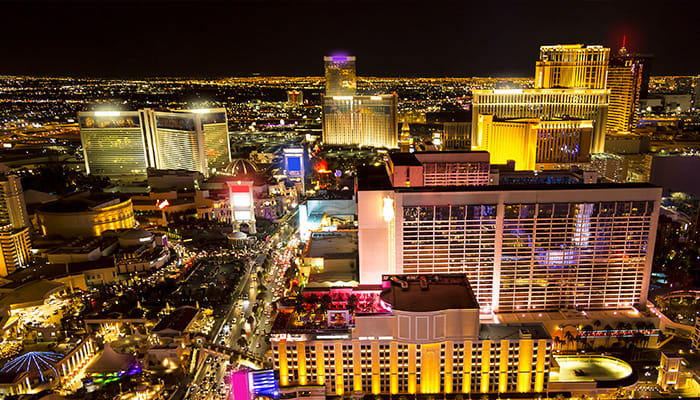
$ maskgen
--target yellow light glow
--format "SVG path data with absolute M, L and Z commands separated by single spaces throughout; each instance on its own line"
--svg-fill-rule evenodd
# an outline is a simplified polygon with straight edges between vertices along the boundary
M 95 116 L 100 117 L 116 116 L 120 116 L 120 112 L 118 111 L 95 111 L 94 114 Z
M 210 109 L 192 109 L 194 110 L 189 110 L 190 112 L 195 113 L 201 113 L 199 114 L 209 113 L 210 111 Z
M 395 216 L 394 211 L 394 200 L 386 196 L 383 200 L 383 215 L 384 221 L 388 223 L 392 221 L 393 220 Z

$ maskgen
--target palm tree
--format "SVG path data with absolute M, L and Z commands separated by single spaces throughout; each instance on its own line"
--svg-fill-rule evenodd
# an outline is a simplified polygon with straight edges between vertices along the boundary
M 574 336 L 571 330 L 567 330 L 564 335 L 564 336 L 566 340 L 567 347 L 575 343 Z M 569 348 L 569 350 L 574 350 L 573 348 Z

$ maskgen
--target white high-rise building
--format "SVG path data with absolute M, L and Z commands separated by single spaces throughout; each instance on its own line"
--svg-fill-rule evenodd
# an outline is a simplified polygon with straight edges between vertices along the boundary
M 392 184 L 385 172 L 360 175 L 358 197 L 360 284 L 378 284 L 383 274 L 466 273 L 484 313 L 548 310 L 569 307 L 584 309 L 622 308 L 646 304 L 661 192 L 661 188 L 646 184 L 532 184 L 473 186 L 440 186 L 406 187 L 400 182 Z

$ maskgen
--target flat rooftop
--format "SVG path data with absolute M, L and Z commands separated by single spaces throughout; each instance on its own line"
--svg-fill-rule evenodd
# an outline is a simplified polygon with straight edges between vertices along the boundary
M 335 232 L 313 232 L 310 239 L 305 256 L 306 257 L 317 258 L 315 257 L 342 259 L 343 258 L 356 258 L 358 250 L 358 231 L 337 231 Z
M 496 316 L 501 323 L 518 323 L 541 322 L 546 324 L 551 323 L 558 323 L 568 320 L 582 321 L 589 320 L 591 324 L 595 321 L 612 320 L 631 318 L 656 318 L 652 313 L 639 311 L 631 307 L 629 308 L 614 310 L 598 310 L 580 311 L 573 309 L 567 309 L 551 311 L 512 313 L 497 313 Z
M 79 194 L 70 196 L 51 203 L 48 203 L 39 207 L 38 210 L 42 212 L 57 213 L 88 212 L 89 211 L 98 210 L 105 207 L 124 202 L 127 199 L 115 194 L 97 193 L 87 195 Z
M 5 306 L 11 307 L 14 305 L 18 305 L 32 303 L 41 303 L 51 295 L 65 289 L 65 285 L 61 283 L 53 282 L 41 279 L 24 284 L 25 283 L 14 283 L 3 286 L 3 289 L 14 289 L 0 298 L 0 307 Z
M 151 331 L 156 333 L 168 329 L 179 332 L 184 332 L 185 330 L 197 315 L 199 311 L 197 308 L 189 306 L 184 306 L 176 309 L 170 314 L 164 317 Z
M 439 275 L 434 274 L 430 275 L 389 275 L 382 277 L 384 290 L 381 295 L 381 299 L 392 306 L 396 310 L 415 312 L 428 312 L 451 309 L 479 309 L 479 306 L 467 279 L 464 274 L 449 274 Z
M 578 183 L 542 184 L 544 183 L 520 184 L 478 185 L 470 186 L 465 185 L 445 186 L 399 187 L 394 188 L 390 181 L 385 167 L 364 167 L 358 169 L 358 190 L 362 191 L 379 190 L 393 190 L 400 193 L 461 192 L 515 191 L 527 191 L 540 190 L 544 191 L 567 190 L 615 189 L 654 188 L 659 188 L 659 186 L 648 183 L 590 183 L 590 184 Z M 567 170 L 560 174 L 571 174 Z M 554 175 L 559 174 L 555 170 Z M 503 176 L 509 176 L 510 173 Z
M 359 281 L 358 274 L 358 236 L 357 231 L 344 231 L 340 232 L 313 232 L 306 251 L 304 257 L 311 258 L 324 258 L 323 270 L 312 269 L 308 283 L 308 287 L 317 287 L 356 286 Z
M 552 339 L 542 323 L 519 323 L 517 324 L 481 324 L 479 334 L 479 338 L 483 340 L 487 339 L 494 340 L 513 340 L 529 338 L 530 339 Z

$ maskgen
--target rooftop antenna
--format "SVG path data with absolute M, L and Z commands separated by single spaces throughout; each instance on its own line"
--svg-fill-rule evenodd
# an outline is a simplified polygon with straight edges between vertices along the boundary
M 628 53 L 626 47 L 626 37 L 627 36 L 623 35 L 622 47 L 619 49 L 618 54 L 621 56 L 626 56 Z

